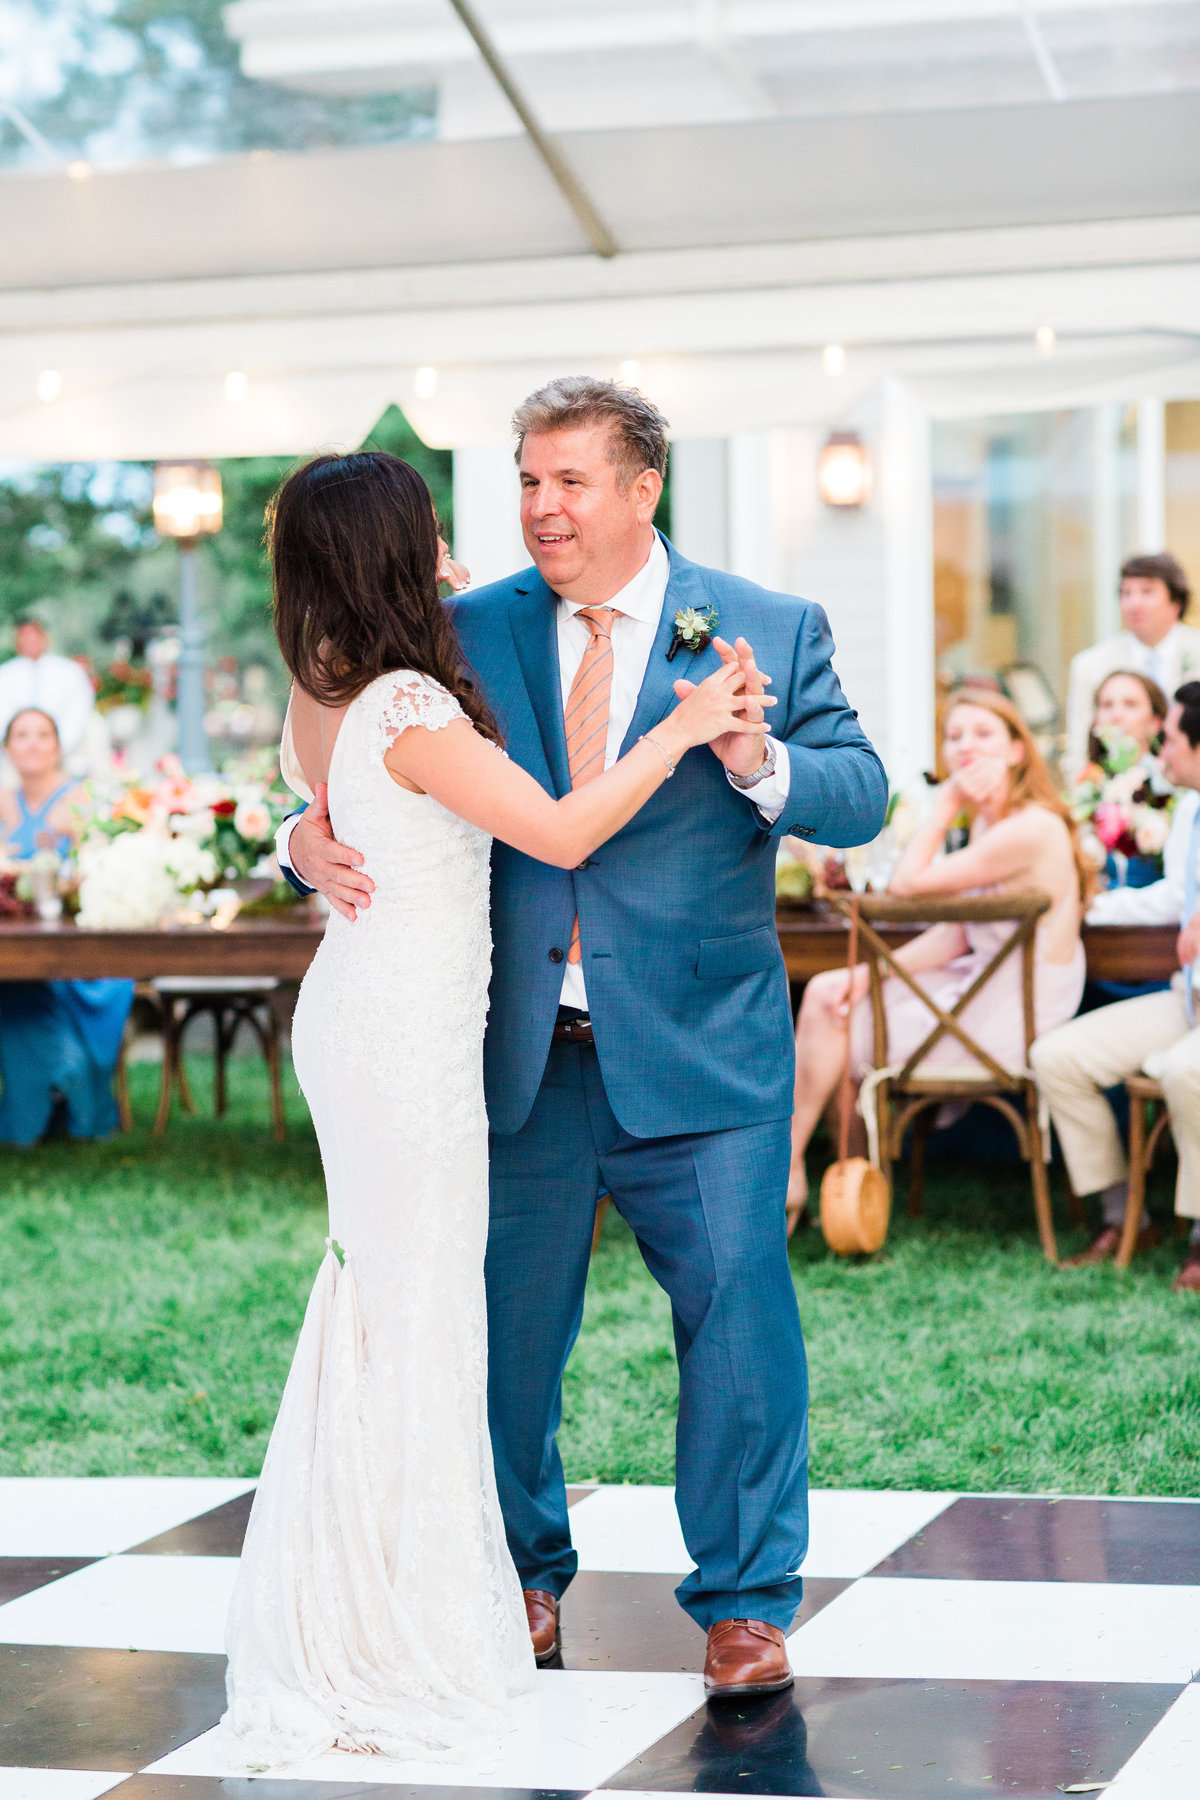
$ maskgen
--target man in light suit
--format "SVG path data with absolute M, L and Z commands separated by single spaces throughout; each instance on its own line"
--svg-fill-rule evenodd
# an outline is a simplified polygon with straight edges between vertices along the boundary
M 458 600 L 454 616 L 465 652 L 502 727 L 509 753 L 555 796 L 574 784 L 581 704 L 575 678 L 611 648 L 611 676 L 590 729 L 609 766 L 675 704 L 675 680 L 698 681 L 723 658 L 742 661 L 750 717 L 763 686 L 751 641 L 779 696 L 767 742 L 731 739 L 689 756 L 633 821 L 574 871 L 555 870 L 496 842 L 492 868 L 493 975 L 484 1062 L 491 1137 L 491 1224 L 487 1260 L 491 1426 L 499 1491 L 539 1663 L 556 1657 L 559 1600 L 576 1572 L 557 1437 L 563 1370 L 580 1325 L 597 1195 L 609 1192 L 671 1302 L 680 1376 L 676 1504 L 695 1568 L 677 1589 L 680 1602 L 708 1636 L 705 1683 L 712 1695 L 776 1692 L 792 1682 L 784 1638 L 799 1601 L 807 1532 L 807 1413 L 804 1350 L 784 1234 L 794 1053 L 787 982 L 774 922 L 774 859 L 784 832 L 834 845 L 860 844 L 881 829 L 888 791 L 884 772 L 832 673 L 830 631 L 819 607 L 686 562 L 653 528 L 667 457 L 666 422 L 639 393 L 581 376 L 554 381 L 517 409 L 523 532 L 535 567 Z M 346 912 L 369 901 L 370 880 L 312 807 L 282 858 Z
M 1109 675 L 1123 670 L 1148 676 L 1169 696 L 1184 682 L 1200 676 L 1200 629 L 1181 623 L 1191 595 L 1181 564 L 1169 553 L 1133 556 L 1122 566 L 1120 588 L 1121 631 L 1077 654 L 1072 660 L 1068 684 L 1066 742 L 1062 758 L 1063 775 L 1070 784 L 1076 780 L 1088 760 L 1088 743 L 1098 690 Z
M 1196 1017 L 1197 959 L 1200 955 L 1200 681 L 1190 681 L 1176 691 L 1164 725 L 1162 760 L 1167 779 L 1179 790 L 1165 851 L 1163 878 L 1142 888 L 1118 888 L 1095 896 L 1087 916 L 1093 924 L 1180 924 L 1177 948 L 1180 970 L 1167 991 L 1152 992 L 1089 1012 L 1041 1036 L 1032 1047 L 1031 1060 L 1059 1136 L 1074 1192 L 1099 1197 L 1102 1228 L 1087 1249 L 1066 1260 L 1065 1267 L 1095 1264 L 1115 1257 L 1128 1201 L 1128 1161 L 1105 1092 L 1141 1070 L 1163 1084 L 1179 1158 L 1175 1213 L 1190 1222 L 1186 1261 L 1173 1282 L 1174 1292 L 1200 1292 L 1200 1021 Z M 1148 1215 L 1143 1211 L 1138 1248 L 1149 1248 L 1157 1237 Z

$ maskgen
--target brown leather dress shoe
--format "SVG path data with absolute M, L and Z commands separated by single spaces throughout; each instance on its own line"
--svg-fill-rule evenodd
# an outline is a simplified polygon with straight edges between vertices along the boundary
M 782 1630 L 764 1622 L 747 1619 L 731 1619 L 715 1623 L 708 1629 L 704 1681 L 706 1692 L 711 1697 L 774 1693 L 792 1686 L 793 1678 Z
M 1200 1252 L 1192 1251 L 1172 1284 L 1172 1292 L 1200 1292 Z
M 557 1656 L 559 1648 L 559 1602 L 556 1596 L 545 1590 L 523 1590 L 531 1641 L 536 1661 L 539 1666 L 549 1662 Z
M 1116 1225 L 1106 1225 L 1084 1251 L 1063 1260 L 1059 1267 L 1077 1267 L 1097 1264 L 1115 1257 L 1120 1244 L 1122 1228 Z M 1140 1253 L 1155 1247 L 1159 1241 L 1156 1228 L 1152 1224 L 1140 1229 L 1135 1244 L 1135 1252 Z

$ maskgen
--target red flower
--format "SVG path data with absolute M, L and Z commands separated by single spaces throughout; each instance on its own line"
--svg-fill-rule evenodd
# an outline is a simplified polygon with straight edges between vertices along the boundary
M 214 803 L 211 809 L 215 817 L 231 817 L 236 811 L 236 804 L 231 798 Z

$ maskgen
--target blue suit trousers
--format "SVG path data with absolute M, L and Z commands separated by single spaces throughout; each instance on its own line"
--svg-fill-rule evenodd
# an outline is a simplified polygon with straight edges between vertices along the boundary
M 807 1385 L 804 1346 L 786 1247 L 784 1207 L 789 1156 L 787 1119 L 702 1134 L 636 1139 L 621 1128 L 608 1101 L 594 1047 L 554 1042 L 531 1114 L 521 1131 L 491 1140 L 491 1217 L 486 1268 L 489 1323 L 489 1415 L 499 1491 L 512 1554 L 523 1586 L 562 1594 L 576 1570 L 558 1445 L 563 1370 L 581 1323 L 596 1200 L 605 1191 L 636 1235 L 646 1266 L 670 1299 L 680 1379 L 676 1499 L 685 1542 L 696 1567 L 676 1591 L 680 1603 L 701 1628 L 729 1617 L 756 1617 L 786 1630 L 802 1597 L 800 1566 L 807 1547 Z

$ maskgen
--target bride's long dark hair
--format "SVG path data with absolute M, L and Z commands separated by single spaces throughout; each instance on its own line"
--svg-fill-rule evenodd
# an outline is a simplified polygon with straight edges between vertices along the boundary
M 413 669 L 433 677 L 457 699 L 480 733 L 498 743 L 500 732 L 466 662 L 449 613 L 438 593 L 438 533 L 432 498 L 422 476 L 406 462 L 384 452 L 365 451 L 342 456 L 322 454 L 288 477 L 268 510 L 268 541 L 273 567 L 275 629 L 283 658 L 298 685 L 316 701 L 333 707 L 347 704 L 380 675 L 392 669 Z

